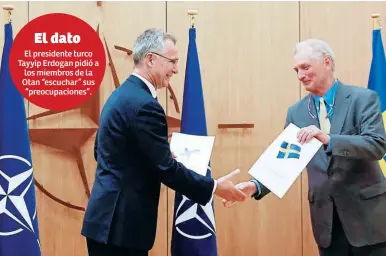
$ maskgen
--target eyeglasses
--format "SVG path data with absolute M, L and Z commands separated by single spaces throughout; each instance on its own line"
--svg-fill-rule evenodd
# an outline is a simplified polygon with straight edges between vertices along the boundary
M 169 58 L 161 54 L 154 52 L 149 52 L 151 53 L 159 56 L 164 58 L 164 59 L 168 60 L 168 62 L 172 63 L 174 65 L 178 64 L 179 59 L 178 58 L 174 59 Z

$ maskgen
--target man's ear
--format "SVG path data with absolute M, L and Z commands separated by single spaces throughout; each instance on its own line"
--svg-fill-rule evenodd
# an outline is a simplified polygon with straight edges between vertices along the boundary
M 153 68 L 154 60 L 154 56 L 152 54 L 148 54 L 145 56 L 144 63 L 145 65 L 151 68 L 152 66 Z
M 327 56 L 325 56 L 324 59 L 325 64 L 332 69 L 333 63 L 331 57 Z

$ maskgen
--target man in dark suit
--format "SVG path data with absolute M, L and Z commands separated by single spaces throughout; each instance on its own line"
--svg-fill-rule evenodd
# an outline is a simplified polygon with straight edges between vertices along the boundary
M 235 187 L 230 179 L 238 170 L 217 180 L 199 175 L 179 163 L 172 157 L 168 141 L 168 128 L 164 110 L 158 102 L 156 90 L 168 85 L 171 77 L 178 72 L 178 55 L 175 38 L 157 29 L 148 29 L 137 38 L 133 51 L 134 67 L 133 74 L 117 89 L 111 94 L 103 108 L 100 119 L 100 125 L 96 139 L 94 152 L 97 165 L 95 180 L 84 218 L 82 233 L 87 239 L 89 255 L 94 256 L 100 255 L 109 256 L 139 256 L 148 255 L 148 251 L 152 248 L 155 239 L 157 220 L 157 215 L 161 183 L 183 194 L 192 200 L 204 205 L 210 201 L 213 193 L 224 199 L 241 201 L 245 199 L 246 195 Z
M 298 132 L 298 139 L 300 144 L 307 143 L 313 138 L 320 140 L 324 145 L 313 158 L 307 166 L 309 190 L 308 196 L 314 236 L 321 256 L 386 256 L 386 181 L 378 162 L 384 156 L 386 149 L 386 138 L 379 100 L 376 93 L 364 88 L 344 85 L 334 77 L 334 59 L 333 54 L 328 44 L 319 40 L 311 39 L 297 44 L 294 60 L 294 68 L 301 83 L 311 93 L 289 108 L 285 126 L 292 123 L 303 129 Z M 256 180 L 237 184 L 246 194 L 258 200 L 267 195 L 270 191 Z M 224 204 L 229 207 L 234 203 L 224 200 Z

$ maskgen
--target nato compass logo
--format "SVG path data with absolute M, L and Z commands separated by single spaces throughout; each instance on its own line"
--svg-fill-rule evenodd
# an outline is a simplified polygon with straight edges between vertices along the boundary
M 29 197 L 28 193 L 33 181 L 33 168 L 31 163 L 23 157 L 12 155 L 4 155 L 0 157 L 0 223 L 2 223 L 0 231 L 0 236 L 12 236 L 24 231 L 29 231 L 35 234 L 33 222 L 36 218 L 36 209 L 30 209 L 26 202 L 25 197 Z M 9 177 L 10 173 L 18 173 L 15 175 Z M 3 169 L 11 167 L 10 170 Z M 21 169 L 21 172 L 16 171 Z
M 181 235 L 187 238 L 194 239 L 198 240 L 207 238 L 215 234 L 215 221 L 213 209 L 212 205 L 213 197 L 211 199 L 205 206 L 200 205 L 190 200 L 185 196 L 182 195 L 182 199 L 180 203 L 176 212 L 175 228 Z
M 286 159 L 290 158 L 299 159 L 300 157 L 301 147 L 295 144 L 291 144 L 287 142 L 283 141 L 279 150 L 277 157 L 279 159 Z

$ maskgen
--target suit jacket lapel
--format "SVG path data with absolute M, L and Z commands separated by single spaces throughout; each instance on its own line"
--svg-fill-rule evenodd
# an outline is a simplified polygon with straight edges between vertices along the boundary
M 332 119 L 331 124 L 330 134 L 340 134 L 344 123 L 345 122 L 349 106 L 351 101 L 349 89 L 346 86 L 339 82 L 339 86 L 335 96 L 335 99 L 333 108 L 334 111 Z M 327 157 L 327 170 L 329 170 L 329 167 L 331 163 L 332 157 L 330 156 Z
M 339 82 L 339 86 L 335 97 L 335 103 L 333 107 L 333 111 L 334 111 L 332 119 L 331 124 L 330 134 L 340 134 L 341 131 L 346 118 L 348 109 L 351 101 L 349 89 L 346 86 Z

